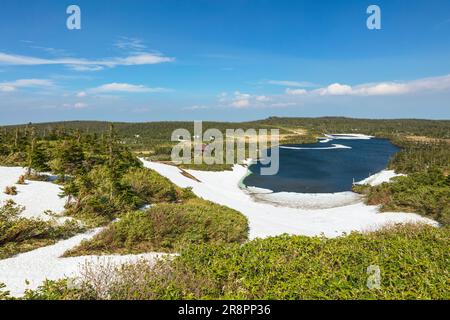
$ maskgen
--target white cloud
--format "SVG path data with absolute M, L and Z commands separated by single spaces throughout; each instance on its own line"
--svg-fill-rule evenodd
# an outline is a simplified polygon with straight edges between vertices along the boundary
M 232 103 L 232 106 L 237 108 L 241 108 L 248 107 L 250 105 L 250 101 L 247 99 L 243 99 L 241 100 L 237 100 Z
M 184 110 L 193 110 L 191 111 L 198 110 L 202 110 L 209 109 L 209 107 L 205 105 L 192 105 L 194 106 L 184 108 Z
M 74 106 L 74 108 L 79 109 L 85 108 L 89 106 L 85 103 L 82 103 L 78 102 L 80 103 L 75 103 Z
M 328 95 L 345 95 L 352 94 L 352 87 L 347 85 L 343 85 L 338 83 L 334 83 L 325 88 L 318 89 L 317 92 L 321 95 L 323 96 Z
M 227 99 L 228 94 L 226 92 L 222 92 L 218 95 L 218 99 L 220 103 L 225 103 Z
M 274 103 L 270 105 L 273 107 L 288 107 L 297 105 L 297 103 L 291 102 L 280 102 L 278 103 Z
M 271 101 L 271 98 L 267 96 L 263 95 L 259 95 L 261 96 L 256 96 L 256 101 L 261 102 L 266 102 Z
M 241 93 L 238 91 L 237 90 L 234 94 L 234 96 L 233 100 L 231 104 L 233 107 L 240 108 L 244 108 L 249 106 L 250 105 L 250 101 L 251 95 L 249 94 Z
M 64 109 L 65 108 L 72 109 L 83 109 L 88 107 L 88 104 L 79 102 L 73 104 L 67 103 L 63 104 Z
M 237 108 L 256 107 L 263 107 L 268 106 L 271 101 L 273 100 L 273 96 L 261 95 L 254 95 L 246 93 L 243 93 L 239 91 L 236 91 L 232 94 L 228 94 L 224 92 L 218 96 L 219 102 L 225 106 L 229 106 Z
M 398 95 L 421 92 L 449 90 L 450 88 L 450 75 L 426 78 L 404 82 L 385 82 L 364 84 L 353 86 L 336 83 L 325 88 L 321 88 L 311 92 L 324 96 L 342 95 L 365 96 L 375 96 Z
M 90 66 L 92 65 L 68 65 L 67 67 L 75 71 L 84 72 L 91 72 L 103 70 L 105 68 L 102 66 L 96 65 Z
M 26 88 L 51 87 L 55 84 L 50 80 L 46 79 L 21 79 L 10 82 L 4 82 L 0 83 L 0 92 L 10 92 L 15 91 L 19 88 Z
M 16 87 L 6 84 L 0 84 L 0 92 L 12 92 L 16 90 Z
M 92 60 L 72 58 L 65 58 L 45 59 L 28 56 L 13 55 L 0 52 L 0 65 L 19 65 L 24 66 L 47 65 L 64 65 L 78 71 L 97 71 L 106 67 L 111 68 L 118 66 L 147 65 L 156 64 L 175 61 L 175 58 L 167 57 L 154 53 L 142 53 L 131 55 L 127 57 L 119 57 L 96 60 Z
M 80 91 L 82 92 L 79 92 L 75 95 L 78 97 L 82 98 L 87 96 L 87 93 L 84 91 Z
M 267 83 L 272 85 L 276 85 L 288 87 L 313 87 L 318 86 L 313 83 L 305 81 L 301 82 L 297 81 L 281 80 L 268 80 Z
M 412 87 L 408 86 L 408 84 L 394 83 L 378 83 L 380 84 L 366 85 L 358 86 L 352 89 L 352 94 L 357 95 L 375 96 L 378 95 L 389 95 L 404 94 L 409 92 L 414 91 Z
M 285 94 L 292 95 L 303 95 L 307 94 L 307 91 L 304 89 L 293 89 L 287 88 L 285 92 L 287 93 Z
M 100 86 L 96 88 L 91 89 L 88 91 L 95 93 L 121 92 L 128 93 L 147 93 L 164 92 L 168 91 L 168 89 L 162 88 L 153 88 L 147 87 L 143 85 L 137 85 L 125 83 L 108 83 L 110 84 L 105 84 Z
M 394 96 L 417 94 L 429 94 L 444 91 L 450 92 L 450 75 L 445 76 L 425 78 L 409 81 L 397 81 L 373 83 L 368 83 L 356 85 L 352 85 L 337 83 L 333 83 L 326 87 L 309 90 L 301 88 L 286 88 L 284 94 L 270 95 L 254 95 L 237 91 L 233 94 L 221 93 L 218 97 L 219 102 L 224 106 L 231 106 L 237 108 L 245 108 L 249 107 L 256 108 L 285 107 L 306 105 L 319 102 L 323 99 L 329 103 L 329 97 L 337 98 L 346 96 L 357 97 Z

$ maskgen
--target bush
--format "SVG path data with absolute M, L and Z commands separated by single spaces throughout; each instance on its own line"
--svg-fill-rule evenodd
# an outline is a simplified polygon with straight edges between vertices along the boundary
M 450 298 L 448 262 L 450 258 L 448 250 L 449 242 L 449 229 L 437 229 L 426 226 L 400 226 L 368 234 L 354 233 L 348 236 L 335 239 L 313 238 L 287 235 L 265 239 L 258 239 L 241 246 L 237 245 L 219 246 L 204 245 L 191 247 L 172 262 L 163 262 L 151 274 L 149 288 L 144 292 L 154 299 L 402 299 L 446 299 Z M 380 266 L 381 272 L 381 289 L 369 289 L 366 284 L 368 279 L 367 268 L 372 265 Z M 138 293 L 125 290 L 121 295 L 131 296 Z
M 371 233 L 353 233 L 348 236 L 331 239 L 318 237 L 292 236 L 285 235 L 264 239 L 257 239 L 243 245 L 237 244 L 220 245 L 214 244 L 193 245 L 184 250 L 180 256 L 160 261 L 154 266 L 144 262 L 114 268 L 100 267 L 81 276 L 78 295 L 94 299 L 238 299 L 275 300 L 331 299 L 450 299 L 450 290 L 448 283 L 450 254 L 448 250 L 450 243 L 450 229 L 418 225 L 395 226 Z M 378 266 L 381 272 L 380 287 L 369 289 L 367 283 L 370 275 L 367 271 L 369 266 Z
M 8 195 L 16 195 L 18 194 L 17 189 L 15 186 L 9 186 L 5 187 L 4 193 Z
M 146 168 L 132 168 L 123 176 L 123 183 L 131 188 L 134 193 L 147 204 L 163 202 L 173 202 L 177 200 L 177 192 L 175 186 L 166 178 L 154 171 Z
M 381 209 L 384 211 L 400 211 L 415 212 L 437 221 L 444 225 L 448 225 L 450 221 L 450 176 L 445 176 L 441 170 L 433 168 L 424 172 L 414 173 L 407 176 L 398 177 L 391 183 L 385 183 L 381 185 L 373 187 L 359 187 L 354 190 L 367 195 L 367 203 L 371 205 L 382 205 Z
M 83 242 L 80 246 L 68 252 L 66 256 L 93 254 L 118 253 L 124 254 L 154 251 L 175 252 L 190 244 L 213 243 L 217 244 L 230 243 L 243 243 L 248 237 L 248 223 L 246 218 L 237 211 L 200 199 L 192 199 L 182 204 L 160 204 L 152 207 L 146 211 L 131 212 L 121 217 L 119 221 L 113 223 L 106 229 L 91 240 Z
M 5 291 L 6 285 L 4 283 L 0 283 L 0 300 L 5 300 L 10 298 L 10 292 L 6 290 Z
M 25 176 L 23 175 L 21 175 L 16 183 L 16 184 L 20 185 L 24 185 L 26 183 L 25 180 Z
M 29 219 L 20 217 L 20 213 L 23 211 L 23 207 L 19 207 L 10 201 L 0 208 L 0 259 L 4 259 L 19 253 L 29 251 L 44 246 L 52 244 L 61 239 L 66 239 L 85 230 L 75 221 L 67 221 L 63 224 L 59 224 L 55 221 L 44 221 L 36 219 Z
M 106 165 L 100 165 L 95 167 L 85 175 L 81 175 L 73 179 L 66 179 L 63 195 L 72 194 L 76 195 L 76 202 L 69 205 L 66 212 L 68 214 L 82 220 L 86 223 L 93 226 L 98 226 L 108 223 L 119 215 L 125 212 L 136 209 L 143 204 L 143 201 L 133 194 L 129 187 L 122 184 L 115 177 L 111 176 L 114 174 Z

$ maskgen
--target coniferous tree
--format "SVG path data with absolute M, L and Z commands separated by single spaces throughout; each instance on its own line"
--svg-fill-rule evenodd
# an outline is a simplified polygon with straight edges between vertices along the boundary
M 34 137 L 29 147 L 27 161 L 28 161 L 27 176 L 31 176 L 33 169 L 37 173 L 49 170 L 50 169 L 47 163 L 48 160 L 44 150 L 42 147 L 42 144 L 38 143 L 37 139 L 38 138 Z
M 71 140 L 63 140 L 57 147 L 55 151 L 55 158 L 52 164 L 52 170 L 57 174 L 58 174 L 62 182 L 65 182 L 67 175 L 71 175 L 82 174 L 84 170 L 83 166 L 84 164 L 84 155 L 83 150 L 79 144 L 75 141 Z

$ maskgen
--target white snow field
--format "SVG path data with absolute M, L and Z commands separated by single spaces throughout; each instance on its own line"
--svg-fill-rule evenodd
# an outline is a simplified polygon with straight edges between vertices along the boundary
M 6 200 L 11 199 L 17 204 L 25 207 L 25 211 L 21 215 L 28 218 L 40 218 L 43 220 L 49 220 L 53 218 L 52 216 L 44 214 L 45 211 L 49 210 L 55 213 L 59 213 L 64 211 L 65 199 L 58 196 L 61 192 L 60 186 L 49 182 L 29 181 L 27 180 L 25 185 L 17 185 L 16 183 L 21 175 L 25 174 L 25 169 L 20 167 L 0 167 L 0 205 L 4 203 Z M 7 195 L 3 192 L 7 186 L 16 186 L 18 194 L 14 196 Z
M 180 187 L 192 187 L 194 193 L 198 196 L 216 203 L 227 206 L 241 212 L 248 218 L 250 227 L 250 238 L 274 236 L 285 233 L 290 234 L 312 236 L 323 235 L 329 237 L 334 237 L 353 231 L 366 231 L 376 229 L 386 225 L 398 223 L 415 223 L 420 222 L 435 225 L 439 225 L 434 221 L 412 213 L 380 213 L 377 206 L 367 206 L 361 200 L 349 199 L 356 203 L 330 208 L 320 208 L 320 203 L 331 201 L 339 202 L 347 197 L 340 194 L 331 194 L 318 196 L 293 194 L 293 197 L 302 197 L 310 203 L 319 202 L 319 209 L 305 208 L 294 208 L 282 206 L 277 206 L 271 203 L 256 201 L 249 192 L 244 191 L 239 186 L 242 178 L 247 174 L 247 168 L 239 165 L 234 166 L 233 171 L 215 172 L 209 172 L 190 170 L 185 170 L 190 174 L 202 182 L 198 182 L 183 175 L 180 169 L 170 165 L 148 161 L 141 159 L 145 167 L 152 169 L 164 176 Z M 284 198 L 290 196 L 285 194 Z

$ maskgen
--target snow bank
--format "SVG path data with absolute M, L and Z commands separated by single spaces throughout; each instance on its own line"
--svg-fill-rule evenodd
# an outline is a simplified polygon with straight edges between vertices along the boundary
M 144 166 L 156 171 L 181 187 L 192 187 L 194 193 L 198 196 L 216 203 L 227 206 L 241 212 L 248 218 L 250 227 L 250 238 L 274 236 L 285 233 L 312 236 L 323 234 L 328 237 L 335 237 L 353 231 L 363 231 L 388 225 L 393 223 L 420 222 L 437 225 L 435 221 L 410 213 L 380 213 L 376 206 L 368 206 L 360 201 L 356 203 L 333 208 L 319 209 L 307 209 L 283 207 L 268 203 L 255 201 L 251 194 L 239 188 L 239 183 L 242 177 L 246 175 L 247 169 L 242 166 L 234 166 L 233 171 L 215 172 L 207 172 L 191 170 L 186 171 L 201 181 L 200 183 L 182 175 L 180 170 L 174 166 L 142 160 Z M 326 202 L 330 199 L 313 199 L 313 196 L 304 195 L 305 199 L 310 197 L 311 201 Z
M 35 289 L 47 279 L 52 280 L 57 280 L 66 277 L 75 277 L 80 274 L 81 267 L 87 263 L 94 264 L 120 264 L 130 262 L 136 262 L 143 259 L 153 261 L 165 254 L 153 253 L 149 253 L 138 255 L 127 255 L 93 256 L 62 258 L 59 257 L 66 251 L 78 245 L 81 241 L 90 239 L 96 234 L 102 230 L 99 228 L 76 236 L 67 240 L 60 241 L 54 245 L 40 248 L 8 259 L 0 260 L 0 282 L 6 285 L 12 296 L 22 296 L 26 289 Z
M 356 183 L 356 184 L 361 185 L 367 184 L 372 186 L 376 186 L 382 184 L 382 183 L 391 181 L 392 178 L 399 176 L 406 176 L 403 174 L 396 174 L 394 170 L 384 170 L 367 178 Z
M 0 167 L 0 206 L 5 200 L 12 199 L 17 204 L 25 207 L 25 211 L 21 215 L 28 218 L 40 218 L 44 220 L 49 220 L 54 217 L 44 214 L 45 211 L 50 210 L 56 213 L 64 212 L 65 199 L 58 196 L 61 192 L 60 186 L 49 182 L 31 181 L 26 181 L 26 185 L 17 185 L 16 183 L 21 175 L 25 174 L 25 169 L 20 167 Z M 7 195 L 3 192 L 7 186 L 16 186 L 18 194 L 14 196 Z
M 330 139 L 339 139 L 358 140 L 356 139 L 368 140 L 376 137 L 362 134 L 347 134 L 343 133 L 345 134 L 325 134 L 325 138 L 326 137 Z
M 281 149 L 302 150 L 323 150 L 342 149 L 352 149 L 352 147 L 347 146 L 339 144 L 332 144 L 332 146 L 330 147 L 296 147 L 280 146 Z
M 252 187 L 246 187 L 244 190 L 248 192 L 256 201 L 269 203 L 278 206 L 305 209 L 324 209 L 345 206 L 361 202 L 361 196 L 355 193 L 351 192 L 325 193 L 306 193 L 284 192 L 274 192 L 270 190 Z

